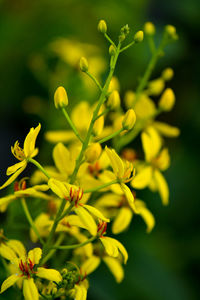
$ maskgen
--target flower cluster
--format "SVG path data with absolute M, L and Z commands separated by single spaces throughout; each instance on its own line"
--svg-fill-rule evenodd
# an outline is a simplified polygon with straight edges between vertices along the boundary
M 128 254 L 126 249 L 119 240 L 112 237 L 128 229 L 135 214 L 134 223 L 139 216 L 144 220 L 148 233 L 152 231 L 155 224 L 155 219 L 151 211 L 147 207 L 145 201 L 138 198 L 141 189 L 148 187 L 151 191 L 159 193 L 163 205 L 167 205 L 169 201 L 169 188 L 163 173 L 170 165 L 170 156 L 164 142 L 164 137 L 177 137 L 180 129 L 155 120 L 160 114 L 171 110 L 175 103 L 175 97 L 173 92 L 170 88 L 166 88 L 166 84 L 173 76 L 173 70 L 169 68 L 165 69 L 159 78 L 150 81 L 152 63 L 157 61 L 164 49 L 165 45 L 177 39 L 176 29 L 169 24 L 164 30 L 163 39 L 158 47 L 154 44 L 155 27 L 151 22 L 146 23 L 143 31 L 136 32 L 131 43 L 127 45 L 123 45 L 130 31 L 128 25 L 121 28 L 117 45 L 113 42 L 107 33 L 107 26 L 104 20 L 100 20 L 98 29 L 110 43 L 110 69 L 106 80 L 103 86 L 91 70 L 90 65 L 85 57 L 80 57 L 83 51 L 75 52 L 73 47 L 80 47 L 65 41 L 72 49 L 72 56 L 65 56 L 69 63 L 74 64 L 73 55 L 77 54 L 80 58 L 80 70 L 90 78 L 99 90 L 99 100 L 91 105 L 85 101 L 79 102 L 70 113 L 67 109 L 70 100 L 64 87 L 60 86 L 56 89 L 54 99 L 55 108 L 62 113 L 68 124 L 68 130 L 54 131 L 49 131 L 45 133 L 46 140 L 54 144 L 52 153 L 53 165 L 42 166 L 34 157 L 38 154 L 38 149 L 34 146 L 41 127 L 40 123 L 36 128 L 31 128 L 25 139 L 23 149 L 19 145 L 18 140 L 11 149 L 12 154 L 20 161 L 7 169 L 8 180 L 0 187 L 1 190 L 14 182 L 14 192 L 0 199 L 0 212 L 5 213 L 13 201 L 20 201 L 25 215 L 30 225 L 29 236 L 31 242 L 35 247 L 27 253 L 24 246 L 20 241 L 6 238 L 1 229 L 0 236 L 0 253 L 9 276 L 2 284 L 0 294 L 15 284 L 22 290 L 25 300 L 36 300 L 42 297 L 48 299 L 67 299 L 86 300 L 89 283 L 88 276 L 97 269 L 101 262 L 105 263 L 118 283 L 124 278 L 124 272 L 123 265 L 128 261 Z M 114 76 L 114 71 L 119 55 L 133 45 L 142 42 L 145 33 L 152 52 L 152 59 L 136 91 L 128 90 L 122 102 L 120 97 L 118 80 Z M 39 200 L 41 204 L 40 212 L 33 218 L 26 201 L 30 198 Z M 28 164 L 34 164 L 37 168 L 30 178 L 25 178 L 15 181 L 24 170 Z M 140 134 L 144 157 L 139 155 L 132 141 Z M 56 52 L 64 56 L 64 41 L 60 40 L 51 45 Z M 56 254 L 58 250 L 64 252 L 60 261 Z M 154 101 L 155 97 L 159 97 L 157 106 Z M 49 268 L 52 264 L 54 269 Z

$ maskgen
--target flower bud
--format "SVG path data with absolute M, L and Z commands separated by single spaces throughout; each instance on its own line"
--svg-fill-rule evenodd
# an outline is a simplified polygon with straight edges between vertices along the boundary
M 119 35 L 119 42 L 123 42 L 125 40 L 126 36 L 123 32 L 122 34 Z
M 163 91 L 165 84 L 164 85 L 164 80 L 162 78 L 158 78 L 158 79 L 153 80 L 149 82 L 148 87 L 148 94 L 151 95 L 157 96 L 158 95 Z
M 102 151 L 102 148 L 100 144 L 98 143 L 94 143 L 90 145 L 89 145 L 85 152 L 85 158 L 87 162 L 92 163 L 96 161 L 100 156 Z
M 146 35 L 153 36 L 155 33 L 155 27 L 153 23 L 151 22 L 146 22 L 144 25 L 144 31 Z
M 99 136 L 102 132 L 104 127 L 104 116 L 102 116 L 98 118 L 95 122 L 93 128 L 93 133 L 95 136 Z M 102 112 L 101 110 L 100 113 Z
M 125 95 L 124 100 L 126 108 L 131 108 L 133 105 L 135 98 L 135 93 L 133 91 L 129 90 L 128 90 Z
M 118 90 L 119 92 L 120 88 L 120 84 L 118 79 L 116 79 L 118 78 L 114 76 L 114 78 L 113 76 L 109 85 L 108 91 L 109 93 L 113 91 L 114 90 Z
M 162 95 L 160 99 L 158 105 L 159 103 L 159 107 L 165 111 L 170 111 L 173 107 L 175 103 L 175 96 L 173 90 L 169 88 L 167 88 Z
M 120 96 L 117 90 L 114 90 L 110 95 L 107 102 L 107 106 L 111 109 L 115 109 L 119 107 L 120 105 Z
M 167 69 L 163 70 L 162 74 L 162 78 L 166 81 L 168 81 L 172 79 L 174 75 L 174 73 L 173 69 L 169 68 L 165 68 Z
M 112 45 L 110 45 L 109 49 L 109 53 L 111 56 L 115 55 L 116 51 L 115 47 Z
M 123 119 L 122 124 L 122 125 L 125 130 L 129 130 L 132 129 L 136 121 L 136 115 L 133 109 L 129 109 L 126 113 Z
M 66 91 L 64 87 L 61 86 L 57 88 L 54 95 L 54 102 L 55 106 L 57 109 L 62 108 L 68 105 L 68 97 Z
M 165 28 L 166 33 L 170 36 L 169 37 L 173 38 L 171 39 L 176 39 L 177 38 L 176 29 L 173 25 L 166 25 Z
M 100 20 L 98 24 L 98 31 L 104 34 L 107 32 L 107 25 L 105 21 L 104 20 Z
M 144 34 L 143 31 L 139 31 L 135 33 L 137 34 L 134 35 L 134 39 L 135 43 L 139 43 L 143 41 Z
M 81 57 L 79 65 L 82 72 L 87 72 L 88 70 L 88 62 L 86 58 L 85 57 Z

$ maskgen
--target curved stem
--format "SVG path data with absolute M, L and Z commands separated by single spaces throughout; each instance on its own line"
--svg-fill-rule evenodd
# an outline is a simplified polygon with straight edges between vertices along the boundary
M 114 180 L 109 182 L 95 188 L 88 189 L 84 191 L 84 193 L 88 193 L 95 192 L 102 189 L 107 187 L 111 185 L 119 183 L 119 180 L 117 179 Z
M 31 158 L 28 158 L 27 161 L 32 163 L 33 164 L 44 173 L 44 174 L 48 179 L 52 178 L 50 176 L 45 169 L 41 166 L 39 162 L 38 163 L 35 159 Z
M 100 90 L 101 91 L 102 91 L 102 87 L 96 78 L 88 71 L 84 72 L 90 77 Z
M 116 50 L 116 45 L 115 44 L 107 34 L 106 32 L 104 35 L 104 36 L 115 48 Z
M 53 246 L 52 249 L 63 249 L 61 250 L 70 249 L 74 249 L 79 248 L 87 244 L 92 242 L 96 239 L 98 238 L 95 236 L 82 243 L 77 244 L 73 245 L 69 245 L 57 246 Z
M 81 142 L 82 144 L 83 142 L 83 141 L 78 132 L 75 126 L 69 116 L 65 108 L 63 106 L 62 111 L 71 128 L 74 132 L 77 137 Z
M 45 256 L 43 260 L 43 264 L 44 264 L 53 256 L 56 251 L 56 249 L 53 249 L 49 251 L 49 253 Z M 65 236 L 64 234 L 61 234 L 58 238 L 55 244 L 55 246 L 59 246 L 62 242 L 64 240 Z
M 112 134 L 101 139 L 102 140 L 97 140 L 98 143 L 103 143 L 113 138 L 118 135 L 123 131 L 125 130 L 122 128 Z
M 135 41 L 132 42 L 126 46 L 124 47 L 120 50 L 120 53 L 126 50 L 130 47 L 135 44 Z
M 25 198 L 21 198 L 20 201 L 21 199 L 21 203 L 25 214 L 28 221 L 30 225 L 34 231 L 36 235 L 41 243 L 42 244 L 44 244 L 44 242 L 39 233 L 33 221 L 31 216 L 27 205 L 26 202 Z

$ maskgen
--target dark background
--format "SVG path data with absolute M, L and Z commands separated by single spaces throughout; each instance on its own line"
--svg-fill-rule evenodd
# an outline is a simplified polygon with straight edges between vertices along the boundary
M 40 146 L 49 147 L 43 140 L 42 136 L 48 128 L 56 128 L 63 121 L 58 121 L 59 116 L 53 106 L 53 91 L 58 84 L 64 84 L 74 102 L 92 97 L 94 92 L 89 93 L 83 89 L 77 87 L 77 72 L 73 70 L 67 74 L 69 79 L 63 82 L 65 75 L 61 72 L 61 76 L 52 80 L 48 70 L 34 68 L 33 57 L 46 57 L 48 44 L 58 37 L 73 38 L 81 42 L 91 43 L 102 49 L 103 56 L 107 57 L 107 43 L 96 29 L 97 24 L 100 19 L 105 19 L 108 25 L 110 36 L 117 38 L 120 27 L 128 23 L 131 29 L 131 34 L 140 29 L 147 20 L 155 23 L 157 30 L 157 38 L 159 39 L 164 25 L 169 24 L 176 26 L 179 37 L 179 41 L 167 48 L 165 57 L 159 61 L 153 74 L 153 78 L 158 77 L 165 66 L 174 68 L 175 75 L 170 85 L 175 90 L 177 102 L 174 110 L 160 118 L 181 128 L 181 136 L 177 139 L 167 141 L 172 158 L 171 168 L 165 173 L 170 187 L 170 204 L 167 208 L 162 206 L 158 196 L 145 191 L 140 195 L 148 204 L 156 218 L 156 227 L 150 235 L 146 234 L 143 222 L 137 216 L 128 231 L 118 237 L 126 246 L 130 257 L 125 270 L 125 279 L 120 285 L 116 284 L 112 276 L 103 265 L 91 276 L 89 294 L 88 299 L 121 300 L 129 300 L 133 299 L 142 300 L 188 300 L 199 299 L 199 269 L 200 263 L 199 212 L 200 207 L 199 196 L 199 138 L 200 120 L 199 116 L 200 102 L 199 72 L 200 66 L 199 52 L 200 4 L 198 0 L 167 1 L 127 0 L 122 1 L 114 0 L 91 1 L 39 0 L 32 1 L 22 0 L 14 1 L 0 0 L 0 137 L 1 143 L 0 152 L 1 184 L 6 179 L 5 172 L 7 166 L 15 162 L 9 150 L 17 138 L 22 142 L 30 127 L 42 122 L 42 133 L 39 138 Z M 127 89 L 136 89 L 138 78 L 143 74 L 150 55 L 145 42 L 129 50 L 120 58 L 116 72 L 121 84 L 121 95 Z M 41 162 L 47 162 L 50 155 L 44 150 L 39 157 Z M 55 58 L 48 57 L 47 61 L 53 74 L 54 72 Z M 27 111 L 27 103 L 37 103 L 32 109 L 31 113 Z M 6 299 L 6 295 L 1 295 L 0 299 Z M 5 216 L 0 216 L 2 221 Z M 1 191 L 2 196 L 6 193 Z

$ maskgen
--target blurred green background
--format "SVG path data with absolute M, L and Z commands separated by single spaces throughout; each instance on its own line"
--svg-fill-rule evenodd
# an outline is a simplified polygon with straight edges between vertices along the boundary
M 63 37 L 81 42 L 95 45 L 107 60 L 107 43 L 96 29 L 99 19 L 106 19 L 111 37 L 117 38 L 120 27 L 128 23 L 131 29 L 131 34 L 140 29 L 147 20 L 156 24 L 158 40 L 164 25 L 169 24 L 176 26 L 179 37 L 179 41 L 167 48 L 165 57 L 160 60 L 153 74 L 155 79 L 165 67 L 173 67 L 175 75 L 170 85 L 175 91 L 177 100 L 175 108 L 171 113 L 164 115 L 161 119 L 181 128 L 181 135 L 178 139 L 167 141 L 172 158 L 172 164 L 166 175 L 171 190 L 170 204 L 167 208 L 162 206 L 159 197 L 146 191 L 141 193 L 141 198 L 145 199 L 156 218 L 156 227 L 150 235 L 146 235 L 144 223 L 136 217 L 129 230 L 118 237 L 125 244 L 130 256 L 125 272 L 125 279 L 120 285 L 116 284 L 112 276 L 103 265 L 90 278 L 89 299 L 102 300 L 132 300 L 188 300 L 199 299 L 200 251 L 200 242 L 199 231 L 200 227 L 199 216 L 200 203 L 198 194 L 199 156 L 200 103 L 199 99 L 200 91 L 199 79 L 200 61 L 199 54 L 200 4 L 198 0 L 167 1 L 149 0 L 103 0 L 99 1 L 85 0 L 29 0 L 0 0 L 0 137 L 1 141 L 0 154 L 1 183 L 6 179 L 5 172 L 6 168 L 15 161 L 9 151 L 10 147 L 17 138 L 22 141 L 30 127 L 35 126 L 42 121 L 42 133 L 38 141 L 48 150 L 50 146 L 42 140 L 42 134 L 48 129 L 64 127 L 65 122 L 53 106 L 53 94 L 55 87 L 62 83 L 67 89 L 72 108 L 75 102 L 87 99 L 92 100 L 95 96 L 95 90 L 86 88 L 81 82 L 76 66 L 65 63 L 59 64 L 57 56 L 49 48 L 49 44 L 59 37 Z M 128 89 L 135 89 L 150 57 L 147 45 L 145 42 L 130 49 L 120 58 L 116 72 L 121 84 L 121 95 Z M 44 151 L 40 155 L 41 162 L 48 161 L 51 155 Z M 2 282 L 4 277 L 1 265 L 0 277 Z M 5 220 L 7 216 L 1 215 L 1 222 Z M 6 299 L 6 295 L 1 295 L 0 299 Z M 1 195 L 6 194 L 2 190 Z

